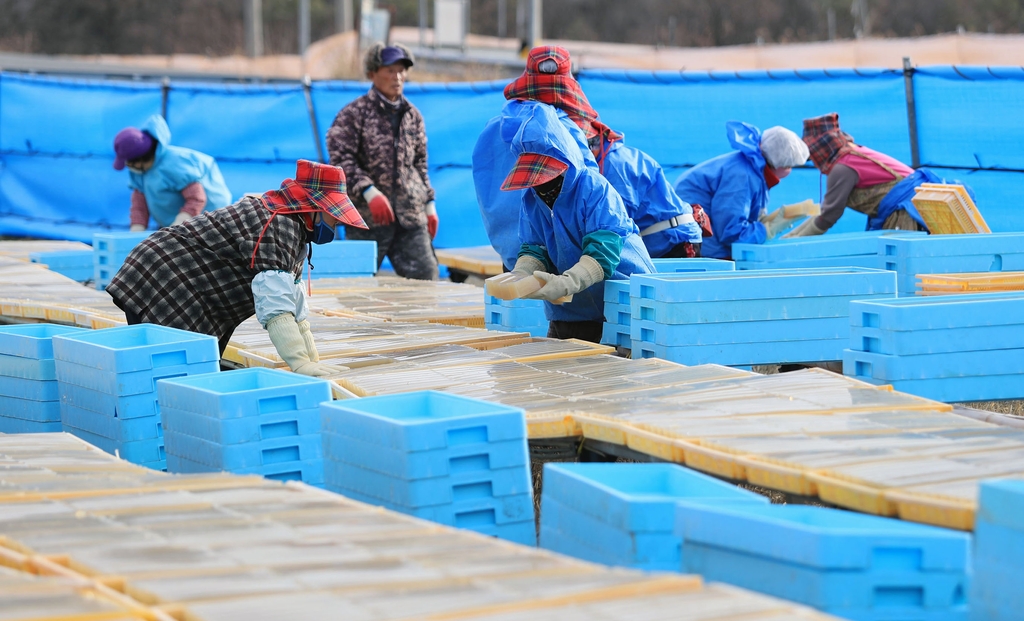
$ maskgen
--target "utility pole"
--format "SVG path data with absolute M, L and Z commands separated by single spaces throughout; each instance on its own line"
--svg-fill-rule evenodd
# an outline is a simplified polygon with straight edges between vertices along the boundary
M 529 16 L 528 43 L 528 49 L 531 49 L 539 44 L 542 38 L 542 0 L 529 0 L 530 5 Z
M 335 0 L 335 29 L 338 33 L 351 31 L 354 27 L 354 13 L 352 4 L 353 0 Z
M 830 41 L 836 41 L 836 16 L 835 9 L 830 6 L 827 10 L 827 17 L 828 39 Z
M 871 30 L 868 1 L 866 0 L 854 0 L 851 8 L 851 12 L 855 20 L 855 34 L 856 38 L 862 38 L 870 36 Z
M 507 35 L 507 0 L 498 0 L 497 5 L 498 14 L 497 17 L 497 36 L 504 39 Z
M 305 53 L 310 44 L 310 0 L 299 0 L 298 9 L 298 53 L 300 56 Z
M 419 48 L 425 48 L 425 34 L 427 27 L 427 0 L 419 0 Z
M 243 5 L 243 11 L 246 53 L 251 57 L 260 57 L 264 54 L 263 33 L 262 6 L 262 0 L 244 0 Z

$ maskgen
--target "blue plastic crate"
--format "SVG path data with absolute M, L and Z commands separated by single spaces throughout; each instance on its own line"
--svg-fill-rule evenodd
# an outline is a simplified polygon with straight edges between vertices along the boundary
M 58 401 L 60 397 L 58 382 L 47 380 L 35 380 L 10 377 L 0 375 L 0 396 L 4 396 L 37 401 Z
M 316 246 L 313 253 L 314 265 L 322 267 L 326 271 L 358 273 L 367 273 L 372 276 L 377 270 L 377 242 L 372 240 L 338 240 L 330 243 Z M 314 269 L 314 273 L 318 270 Z
M 528 445 L 525 439 L 457 446 L 450 448 L 410 452 L 395 449 L 333 433 L 323 432 L 324 457 L 408 481 L 518 467 L 527 468 L 530 462 Z
M 965 572 L 950 572 L 818 570 L 807 566 L 781 562 L 755 554 L 737 552 L 731 549 L 699 544 L 684 539 L 682 552 L 684 572 L 698 573 L 709 581 L 720 581 L 814 607 L 828 613 L 848 619 L 871 620 L 906 619 L 932 621 L 968 621 L 967 595 L 968 581 Z
M 947 403 L 1020 399 L 1024 398 L 1024 375 L 998 375 L 974 377 L 961 377 L 917 380 L 880 380 L 869 377 L 850 375 L 844 370 L 844 374 L 865 382 L 876 385 L 890 385 L 896 391 Z
M 62 422 L 65 426 L 85 431 L 121 443 L 155 439 L 163 437 L 163 433 L 160 418 L 155 416 L 139 418 L 122 419 L 63 403 L 60 409 Z
M 283 462 L 250 468 L 242 468 L 231 470 L 232 474 L 247 475 L 258 475 L 271 480 L 284 481 L 301 481 L 311 485 L 322 486 L 324 481 L 324 473 L 323 460 Z M 173 454 L 167 454 L 167 470 L 172 473 L 192 474 L 224 471 L 210 465 L 192 461 Z
M 231 471 L 241 469 L 256 468 L 273 464 L 286 462 L 319 460 L 323 458 L 321 440 L 318 435 L 278 437 L 258 442 L 229 445 L 222 445 L 196 437 L 165 430 L 165 437 L 167 452 L 198 463 L 207 464 L 216 468 Z
M 709 504 L 683 502 L 677 510 L 677 529 L 686 543 L 698 544 L 818 569 L 894 572 L 966 572 L 969 567 L 970 535 L 966 533 L 886 518 L 812 506 L 746 504 L 720 508 Z
M 90 389 L 64 382 L 60 384 L 60 393 L 62 402 L 77 407 L 101 413 L 111 417 L 128 420 L 138 418 L 159 417 L 161 412 L 156 395 L 153 391 L 125 396 L 120 396 Z
M 916 236 L 924 236 L 923 232 L 890 231 L 879 230 L 844 233 L 834 233 L 813 237 L 779 238 L 763 244 L 735 243 L 732 247 L 732 254 L 735 261 L 757 262 L 761 263 L 802 259 L 811 259 L 857 255 L 877 255 L 879 248 L 879 238 L 897 235 L 901 237 Z
M 64 429 L 59 421 L 45 421 L 29 420 L 5 416 L 0 416 L 0 433 L 10 434 L 33 433 L 43 433 L 60 432 Z
M 624 326 L 630 326 L 632 319 L 632 313 L 630 304 L 619 304 L 606 302 L 604 306 L 604 314 L 606 323 L 616 324 Z
M 667 346 L 633 340 L 632 355 L 633 359 L 650 358 L 658 358 L 686 365 L 715 364 L 730 366 L 748 366 L 752 365 L 836 361 L 842 359 L 843 352 L 849 342 L 848 338 L 824 340 L 685 346 Z
M 153 462 L 165 462 L 166 458 L 163 438 L 152 439 L 122 443 L 84 430 L 69 426 L 65 424 L 63 430 L 89 443 L 103 451 L 135 464 L 149 464 Z
M 970 621 L 1019 621 L 1024 607 L 1024 593 L 1019 584 L 1019 574 L 1021 567 L 1019 563 L 1008 564 L 991 561 L 976 561 L 971 582 L 969 600 L 970 601 Z
M 605 284 L 603 300 L 606 304 L 615 304 L 628 305 L 630 296 L 628 280 L 607 280 L 603 283 Z
M 669 346 L 690 346 L 798 341 L 834 339 L 849 339 L 850 326 L 847 317 L 780 320 L 775 321 L 677 325 L 638 320 L 629 327 L 632 340 Z
M 543 300 L 538 300 L 523 298 L 511 300 L 503 300 L 485 293 L 484 298 L 485 306 L 498 306 L 504 308 L 534 308 L 543 310 L 544 304 Z
M 814 258 L 764 262 L 746 261 L 736 261 L 737 270 L 791 269 L 832 268 L 839 268 L 850 267 L 880 269 L 877 253 L 866 255 L 856 255 L 832 257 Z
M 885 269 L 896 272 L 899 294 L 904 295 L 912 295 L 917 291 L 919 275 L 930 274 L 1020 271 L 1024 270 L 1024 253 L 991 256 L 987 255 L 967 255 L 952 257 L 916 257 L 891 259 L 886 257 L 881 266 Z
M 653 258 L 652 262 L 657 273 L 675 273 L 698 272 L 729 271 L 733 271 L 736 269 L 734 261 L 709 258 Z
M 114 253 L 126 255 L 132 251 L 140 242 L 148 237 L 154 231 L 145 231 L 141 232 L 115 232 L 95 233 L 93 237 L 93 251 L 103 253 Z
M 859 301 L 850 305 L 850 321 L 852 326 L 877 328 L 901 331 L 911 331 L 960 328 L 995 325 L 1002 326 L 1019 324 L 1024 316 L 1024 292 L 941 296 L 913 297 L 893 299 L 883 299 Z
M 537 545 L 537 536 L 535 523 L 532 519 L 515 522 L 491 526 L 485 525 L 479 525 L 471 528 L 474 532 L 519 544 L 534 547 Z
M 485 309 L 485 320 L 488 325 L 499 326 L 507 328 L 532 327 L 543 325 L 546 327 L 548 322 L 544 314 L 543 308 L 508 308 L 487 305 Z
M 1024 533 L 1024 479 L 1014 478 L 1001 479 L 982 481 L 979 488 L 977 515 L 977 520 L 984 520 L 993 524 L 1004 526 Z M 1020 561 L 1024 566 L 1024 556 Z
M 681 538 L 670 529 L 666 531 L 634 531 L 618 529 L 594 517 L 575 510 L 544 494 L 541 505 L 541 524 L 554 534 L 559 533 L 599 550 L 616 565 L 633 567 L 640 564 L 663 563 L 667 571 L 679 571 L 681 564 Z M 540 547 L 546 547 L 543 538 Z
M 219 371 L 219 362 L 215 361 L 166 367 L 158 369 L 123 373 L 114 373 L 74 363 L 57 360 L 56 371 L 58 381 L 61 385 L 70 384 L 115 396 L 127 396 L 148 394 L 157 395 L 157 383 L 161 380 L 187 376 L 214 373 Z
M 769 503 L 768 498 L 676 464 L 608 463 L 549 463 L 544 465 L 544 479 L 543 498 L 551 498 L 580 512 L 599 519 L 620 530 L 641 532 L 656 531 L 672 531 L 676 524 L 676 504 L 681 500 L 716 502 L 746 502 L 764 505 Z
M 83 328 L 53 324 L 22 324 L 16 325 L 0 326 L 0 354 L 40 360 L 50 360 L 54 358 L 52 343 L 52 336 L 88 332 Z
M 90 272 L 93 265 L 93 250 L 89 249 L 81 250 L 47 251 L 30 253 L 29 258 L 32 263 L 45 264 L 51 271 L 60 271 L 66 269 L 88 268 Z
M 938 235 L 910 235 L 903 233 L 884 237 L 878 240 L 878 255 L 889 258 L 918 257 L 959 257 L 971 255 L 1005 255 L 1021 253 L 1024 248 L 1024 232 L 1010 233 Z
M 623 566 L 646 571 L 668 571 L 679 572 L 678 564 L 674 565 L 670 562 L 638 562 L 626 563 L 609 553 L 592 546 L 587 542 L 579 541 L 569 533 L 558 531 L 542 523 L 540 529 L 540 547 L 547 550 L 589 562 L 613 566 Z
M 780 298 L 773 300 L 743 300 L 716 302 L 682 303 L 662 302 L 633 298 L 631 304 L 631 318 L 667 324 L 703 324 L 754 321 L 769 321 L 785 319 L 803 319 L 829 317 L 848 317 L 851 302 L 861 300 L 882 300 L 895 299 L 895 293 L 873 295 L 854 295 L 796 298 Z
M 324 380 L 275 369 L 250 368 L 218 373 L 206 376 L 195 376 L 166 380 L 158 384 L 157 389 L 161 406 L 197 413 L 216 418 L 228 419 L 317 408 L 321 403 L 333 399 L 329 383 Z
M 7 417 L 38 422 L 60 422 L 60 401 L 40 401 L 0 395 L 0 417 Z
M 524 410 L 480 400 L 432 391 L 419 391 L 399 394 L 323 403 L 321 409 L 323 430 L 406 451 L 415 451 L 527 438 Z
M 1001 524 L 997 524 L 984 519 L 976 519 L 974 533 L 974 545 L 972 557 L 973 568 L 977 569 L 984 565 L 998 565 L 1010 567 L 1024 568 L 1024 532 Z
M 913 356 L 927 354 L 941 354 L 964 351 L 977 351 L 1024 348 L 1024 323 L 1014 325 L 988 326 L 907 331 L 903 330 L 887 330 L 879 328 L 850 327 L 850 349 L 881 354 Z
M 139 324 L 105 329 L 53 336 L 54 357 L 60 360 L 74 363 L 104 371 L 121 373 L 152 370 L 211 362 L 219 363 L 219 345 L 217 339 L 211 336 L 152 324 Z
M 394 504 L 412 508 L 454 504 L 488 498 L 523 495 L 532 493 L 532 481 L 528 466 L 455 473 L 448 476 L 425 479 L 408 480 L 383 474 L 342 462 L 325 459 L 325 476 L 328 483 Z
M 630 298 L 669 302 L 704 302 L 773 299 L 795 297 L 819 297 L 896 293 L 896 276 L 890 272 L 859 268 L 833 268 L 827 269 L 773 270 L 726 272 L 660 274 L 634 274 L 630 280 Z
M 339 486 L 334 472 L 331 467 L 332 463 L 328 459 L 325 463 L 325 477 L 326 489 L 361 502 L 385 508 L 416 517 L 451 526 L 476 530 L 526 522 L 534 523 L 534 506 L 532 493 L 511 496 L 478 498 L 446 504 L 414 508 L 384 500 L 359 491 Z
M 844 373 L 860 377 L 869 377 L 879 380 L 918 380 L 1024 374 L 1024 348 L 984 351 L 966 351 L 936 354 L 908 355 L 892 355 L 845 349 L 842 356 Z M 1024 384 L 1018 389 L 1024 394 Z
M 12 378 L 46 381 L 56 381 L 56 376 L 54 360 L 50 359 L 40 359 L 26 358 L 4 354 L 0 354 L 0 375 Z
M 628 349 L 632 347 L 631 335 L 629 326 L 624 326 L 617 324 L 603 323 L 601 344 Z
M 161 414 L 164 426 L 169 432 L 197 437 L 221 445 L 231 445 L 263 441 L 275 438 L 312 435 L 320 434 L 320 415 L 319 408 L 278 412 L 260 415 L 226 419 L 222 419 L 168 407 L 162 407 Z

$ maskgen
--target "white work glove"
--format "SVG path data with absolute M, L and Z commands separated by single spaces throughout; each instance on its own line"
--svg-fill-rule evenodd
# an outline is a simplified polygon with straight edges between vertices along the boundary
M 825 233 L 825 230 L 820 229 L 814 224 L 815 218 L 808 218 L 805 222 L 804 222 L 782 237 L 784 239 L 790 238 L 821 235 Z
M 310 376 L 321 377 L 336 374 L 338 370 L 319 363 L 310 359 L 306 341 L 300 331 L 300 327 L 291 313 L 283 313 L 272 318 L 267 324 L 266 328 L 278 353 L 294 372 Z
M 588 255 L 583 255 L 578 263 L 560 275 L 555 275 L 542 271 L 535 271 L 533 275 L 544 283 L 543 287 L 536 292 L 525 297 L 532 299 L 541 299 L 551 302 L 580 292 L 599 282 L 604 281 L 604 272 L 599 263 Z
M 181 211 L 175 218 L 173 222 L 172 221 L 172 226 L 180 225 L 186 221 L 191 219 L 193 216 L 185 211 Z
M 546 267 L 544 262 L 529 254 L 524 254 L 518 257 L 512 273 L 524 276 L 532 275 L 538 271 L 543 271 Z
M 147 229 L 146 225 L 140 224 L 134 224 L 130 225 L 130 232 L 142 232 L 146 230 Z
M 307 319 L 297 322 L 299 330 L 305 344 L 307 354 L 311 362 L 319 362 L 320 358 L 312 335 L 310 329 L 310 325 Z

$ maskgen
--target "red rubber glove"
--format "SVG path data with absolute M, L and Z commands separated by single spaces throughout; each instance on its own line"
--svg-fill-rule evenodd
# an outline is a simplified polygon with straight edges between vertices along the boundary
M 389 201 L 385 195 L 374 187 L 370 186 L 363 194 L 365 200 L 367 201 L 374 223 L 379 226 L 389 225 L 395 221 L 395 216 Z
M 428 232 L 433 240 L 436 236 L 439 222 L 434 201 L 430 201 L 425 208 Z

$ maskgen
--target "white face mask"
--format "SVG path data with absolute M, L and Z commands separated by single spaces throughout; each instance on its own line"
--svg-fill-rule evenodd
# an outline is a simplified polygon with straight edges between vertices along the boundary
M 139 174 L 143 174 L 145 171 L 143 168 L 130 165 L 126 165 L 127 168 L 132 172 Z

